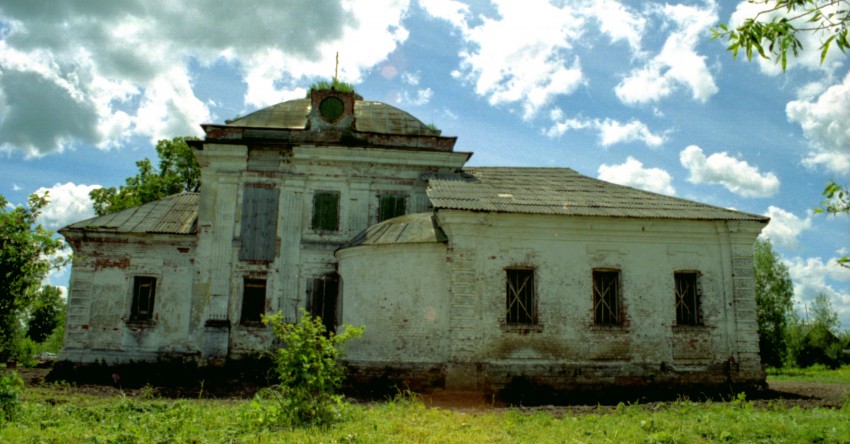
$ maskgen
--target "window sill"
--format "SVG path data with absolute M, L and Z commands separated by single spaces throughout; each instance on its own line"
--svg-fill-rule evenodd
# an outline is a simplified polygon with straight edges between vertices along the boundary
M 535 333 L 539 333 L 543 331 L 543 324 L 518 324 L 506 323 L 502 322 L 500 325 L 502 331 L 522 334 Z
M 126 325 L 131 328 L 149 328 L 154 327 L 157 323 L 155 320 L 149 319 L 142 320 L 138 319 L 127 319 L 125 322 Z
M 259 329 L 266 329 L 267 326 L 261 321 L 241 321 L 237 326 L 244 329 L 250 329 L 254 330 Z
M 628 333 L 629 329 L 628 325 L 624 324 L 591 324 L 588 329 L 592 331 L 609 332 L 615 332 Z
M 708 332 L 712 329 L 708 326 L 704 325 L 672 325 L 672 331 L 676 333 L 701 333 Z

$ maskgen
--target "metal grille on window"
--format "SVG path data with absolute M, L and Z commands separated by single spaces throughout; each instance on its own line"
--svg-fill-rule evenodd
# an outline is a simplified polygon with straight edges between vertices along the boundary
M 337 304 L 339 289 L 339 281 L 337 276 L 327 276 L 320 278 L 312 279 L 307 282 L 307 311 L 314 317 L 320 317 L 325 327 L 328 332 L 335 332 L 337 316 Z
M 313 212 L 311 224 L 312 229 L 318 231 L 338 231 L 339 223 L 339 205 L 340 195 L 336 192 L 318 192 L 314 194 L 313 205 Z
M 240 319 L 240 323 L 257 323 L 261 322 L 261 315 L 265 312 L 266 292 L 266 279 L 244 278 L 242 307 Z
M 619 271 L 599 271 L 595 270 L 593 273 L 593 291 L 594 323 L 599 324 L 616 325 L 621 323 L 620 308 L 619 281 Z
M 379 213 L 378 222 L 380 222 L 399 216 L 406 214 L 406 195 L 402 194 L 381 194 L 379 201 Z
M 133 293 L 130 319 L 135 321 L 148 320 L 152 319 L 155 296 L 156 282 L 156 278 L 143 276 L 134 277 Z
M 675 289 L 675 299 L 676 321 L 676 325 L 700 325 L 699 300 L 700 294 L 698 282 L 698 273 L 692 272 L 679 272 L 674 273 Z
M 534 280 L 534 269 L 513 268 L 505 269 L 506 273 L 506 324 L 536 324 L 537 320 Z

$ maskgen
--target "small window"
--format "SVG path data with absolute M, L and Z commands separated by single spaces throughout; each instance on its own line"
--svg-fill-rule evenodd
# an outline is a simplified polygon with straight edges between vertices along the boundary
M 261 322 L 261 315 L 265 312 L 266 292 L 266 279 L 244 278 L 242 305 L 240 323 L 246 323 L 248 324 Z
M 313 210 L 311 228 L 317 231 L 338 231 L 339 227 L 339 207 L 340 195 L 336 192 L 318 192 L 314 194 L 313 203 Z
M 533 325 L 537 323 L 536 303 L 534 277 L 534 270 L 526 268 L 509 268 L 505 270 L 506 274 L 506 324 L 511 325 Z
M 307 282 L 307 311 L 314 317 L 320 317 L 327 332 L 335 332 L 336 328 L 337 312 L 337 304 L 339 289 L 339 281 L 337 276 L 333 275 L 329 275 L 321 278 L 312 279 Z
M 382 194 L 379 198 L 379 207 L 378 222 L 380 222 L 399 216 L 406 214 L 406 195 L 402 194 Z
M 674 272 L 676 323 L 678 325 L 701 325 L 700 306 L 699 274 L 696 272 Z
M 618 325 L 622 323 L 620 294 L 619 271 L 614 270 L 610 271 L 598 270 L 593 270 L 593 293 L 594 323 L 602 325 Z
M 132 302 L 130 320 L 135 321 L 147 321 L 152 319 L 155 299 L 156 285 L 156 278 L 145 276 L 135 276 L 134 278 Z

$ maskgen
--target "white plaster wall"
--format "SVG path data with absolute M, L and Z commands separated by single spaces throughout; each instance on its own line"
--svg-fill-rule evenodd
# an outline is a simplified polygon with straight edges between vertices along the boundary
M 77 245 L 69 295 L 69 315 L 66 322 L 66 337 L 61 359 L 76 362 L 88 362 L 103 361 L 108 363 L 151 360 L 186 354 L 193 355 L 198 351 L 189 334 L 193 286 L 194 236 L 150 235 L 121 239 L 114 235 L 94 236 L 90 234 L 87 241 Z M 153 319 L 149 322 L 133 322 L 129 320 L 133 286 L 133 277 L 139 275 L 157 277 Z
M 346 358 L 351 361 L 367 362 L 374 366 L 406 366 L 423 363 L 444 363 L 448 357 L 448 287 L 445 244 L 435 243 L 363 246 L 344 249 L 339 252 L 339 270 L 342 280 L 342 320 L 345 324 L 366 326 L 362 338 L 349 342 L 346 351 Z

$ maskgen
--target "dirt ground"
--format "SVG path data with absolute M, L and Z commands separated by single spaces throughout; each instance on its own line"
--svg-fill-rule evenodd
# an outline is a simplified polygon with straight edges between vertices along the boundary
M 788 407 L 813 408 L 841 408 L 845 402 L 850 402 L 850 384 L 817 382 L 775 381 L 769 384 L 768 390 L 747 394 L 747 400 L 753 402 L 754 406 L 766 408 L 780 404 Z M 435 391 L 421 395 L 424 402 L 431 406 L 463 410 L 481 410 L 507 407 L 506 405 L 476 392 L 457 392 Z M 159 396 L 173 398 L 196 398 L 200 395 L 211 398 L 251 398 L 258 387 L 231 387 L 224 388 L 206 387 L 202 394 L 199 387 L 154 389 Z M 104 397 L 121 396 L 138 396 L 144 389 L 120 387 L 120 383 L 109 385 L 73 385 L 66 389 L 79 393 Z M 17 370 L 28 386 L 36 386 L 44 384 L 50 369 L 43 368 L 19 368 Z M 537 409 L 576 413 L 597 411 L 601 406 L 588 405 L 550 406 L 534 407 Z M 646 402 L 650 407 L 658 402 Z M 613 408 L 614 405 L 606 406 L 601 408 Z

